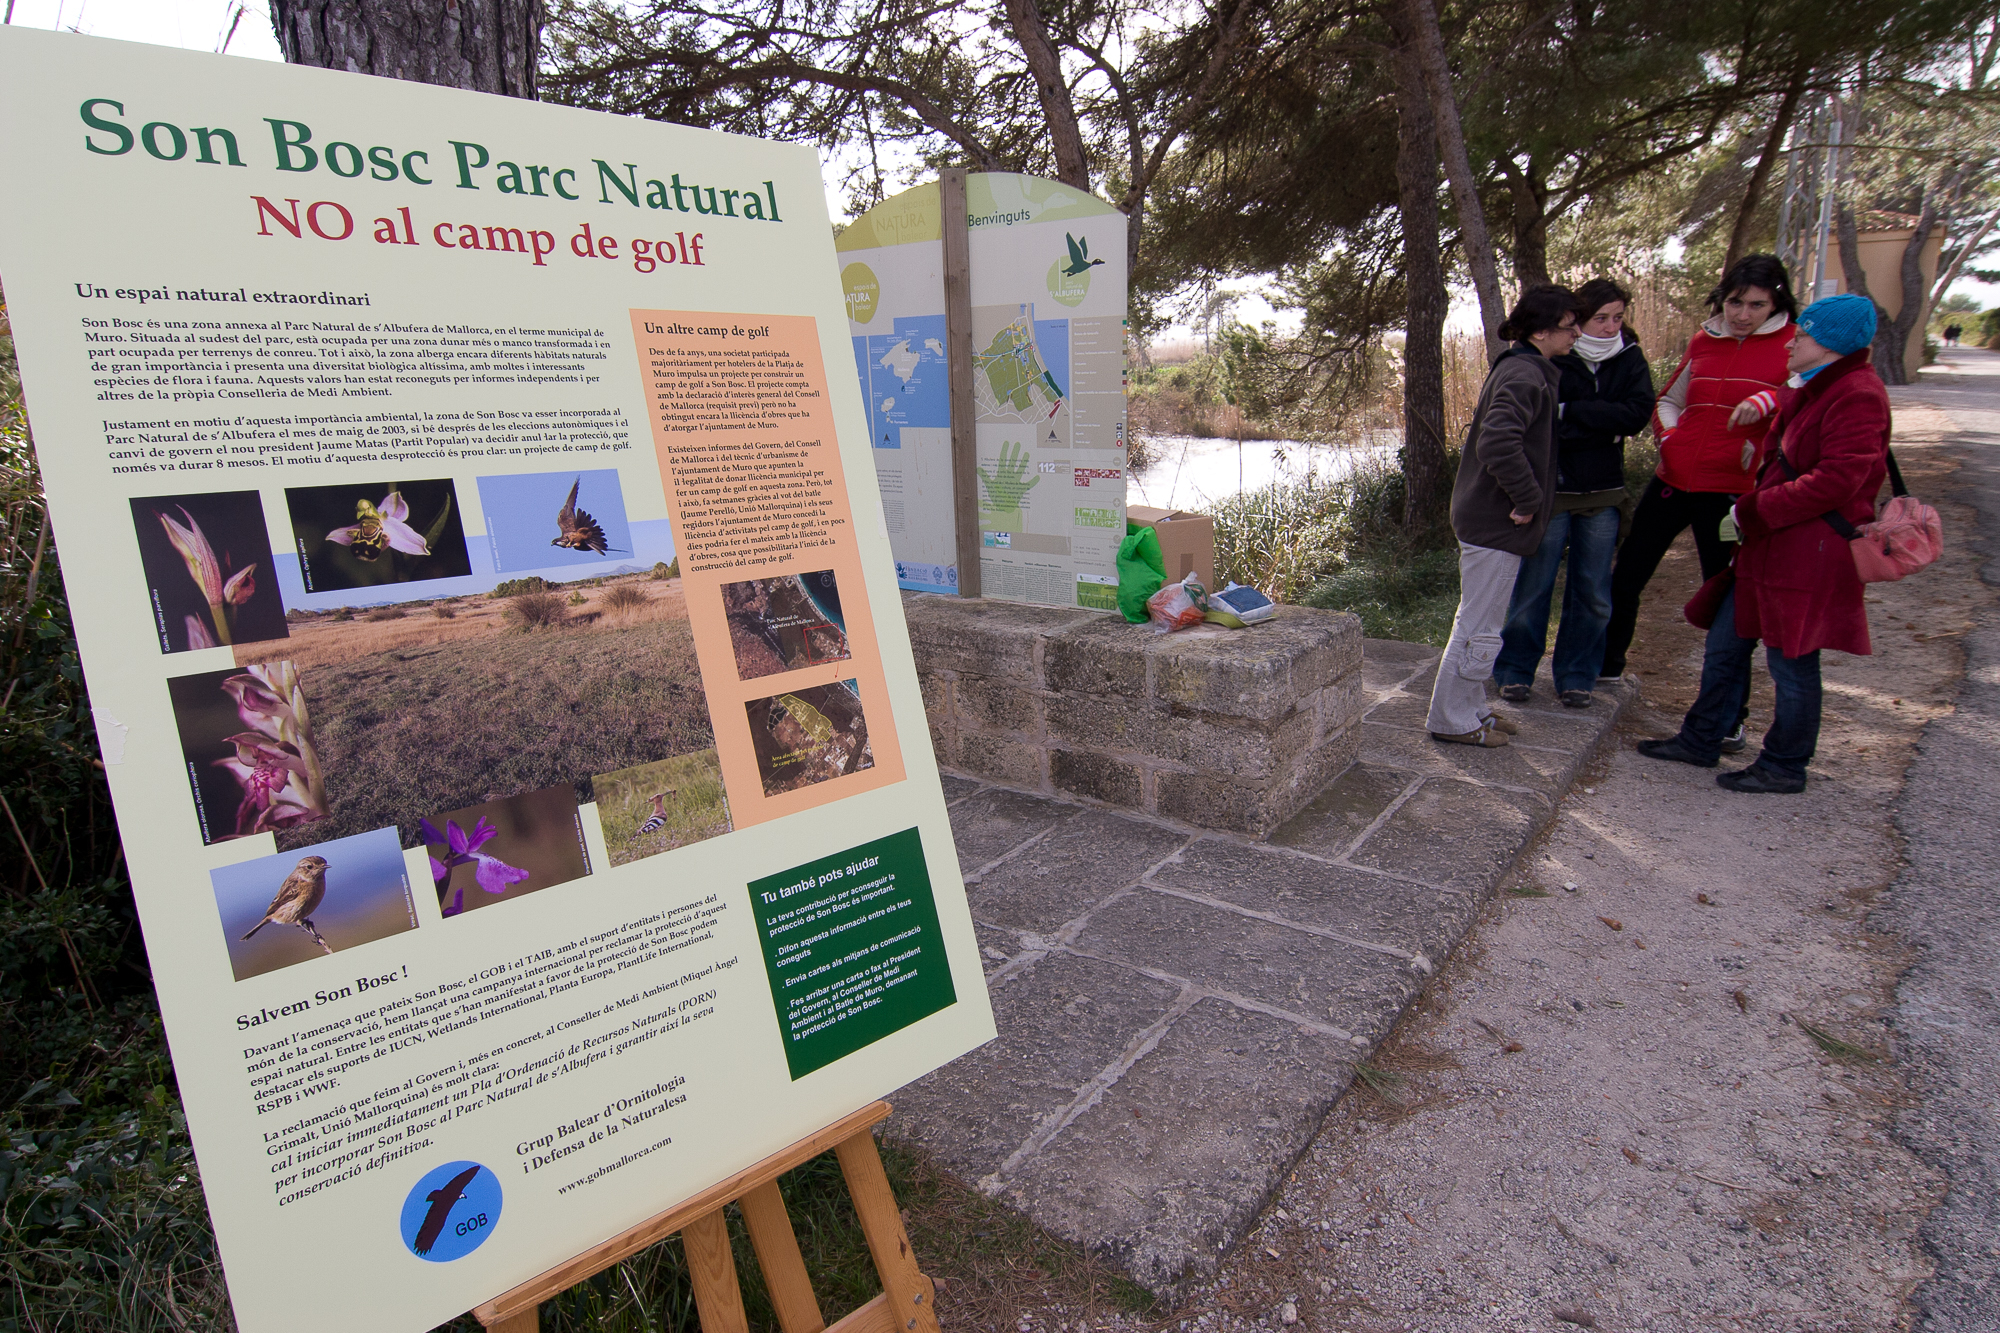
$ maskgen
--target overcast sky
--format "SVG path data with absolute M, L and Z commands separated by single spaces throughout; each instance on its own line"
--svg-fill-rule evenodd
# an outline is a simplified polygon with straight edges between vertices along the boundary
M 7 0 L 13 24 L 48 29 L 74 30 L 85 34 L 214 52 L 221 49 L 227 37 L 229 54 L 272 60 L 281 59 L 264 0 Z M 240 10 L 242 16 L 230 38 L 230 28 Z

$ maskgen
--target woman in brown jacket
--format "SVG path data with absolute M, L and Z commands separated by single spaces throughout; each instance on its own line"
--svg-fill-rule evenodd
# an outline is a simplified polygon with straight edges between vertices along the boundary
M 1427 726 L 1437 741 L 1492 747 L 1505 746 L 1515 724 L 1493 713 L 1484 690 L 1502 643 L 1503 625 L 1521 560 L 1539 548 L 1554 506 L 1557 404 L 1560 370 L 1551 359 L 1569 352 L 1577 337 L 1574 296 L 1561 286 L 1540 285 L 1524 292 L 1497 333 L 1513 345 L 1497 359 L 1483 388 L 1463 450 L 1451 502 L 1452 525 L 1460 547 L 1461 598 L 1434 685 Z

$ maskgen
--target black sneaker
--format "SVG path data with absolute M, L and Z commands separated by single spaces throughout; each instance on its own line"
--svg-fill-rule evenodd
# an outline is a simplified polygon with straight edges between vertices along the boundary
M 1743 752 L 1747 747 L 1747 742 L 1745 734 L 1745 724 L 1739 723 L 1733 732 L 1724 738 L 1720 743 L 1720 749 L 1723 754 L 1737 754 Z
M 1747 768 L 1733 772 L 1718 774 L 1716 778 L 1717 785 L 1727 790 L 1749 794 L 1798 794 L 1806 788 L 1805 778 L 1787 776 L 1766 768 L 1760 764 L 1754 764 Z
M 1499 692 L 1501 698 L 1506 701 L 1518 703 L 1528 701 L 1531 696 L 1531 686 L 1524 684 L 1507 684 L 1501 686 Z
M 1714 768 L 1717 764 L 1717 759 L 1700 757 L 1681 742 L 1678 736 L 1664 738 L 1641 740 L 1635 747 L 1638 753 L 1649 758 L 1678 762 L 1704 768 Z

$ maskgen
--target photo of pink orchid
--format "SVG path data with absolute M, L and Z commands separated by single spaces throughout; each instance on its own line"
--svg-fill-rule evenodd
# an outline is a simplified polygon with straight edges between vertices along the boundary
M 481 890 L 494 895 L 504 894 L 509 886 L 529 878 L 529 870 L 510 865 L 478 850 L 498 834 L 486 817 L 480 816 L 469 835 L 456 821 L 446 820 L 447 832 L 442 834 L 426 819 L 419 821 L 427 844 L 445 843 L 445 860 L 433 852 L 428 858 L 442 904 L 442 915 L 449 917 L 463 911 L 464 884 L 461 880 L 449 902 L 443 902 L 444 891 L 456 867 L 471 863 L 475 868 L 475 882 Z
M 288 488 L 285 493 L 307 592 L 315 593 L 464 577 L 472 572 L 453 480 L 392 479 L 361 481 L 343 485 Z
M 419 839 L 426 849 L 442 917 L 451 918 L 588 876 L 591 872 L 580 819 L 575 787 L 567 783 L 417 820 Z
M 179 677 L 168 682 L 204 841 L 211 843 L 267 832 L 281 833 L 325 818 L 329 808 L 325 777 L 297 667 L 288 660 L 229 670 Z
M 257 491 L 135 499 L 131 503 L 162 650 L 170 653 L 286 638 L 287 626 L 275 579 L 269 577 L 269 539 Z

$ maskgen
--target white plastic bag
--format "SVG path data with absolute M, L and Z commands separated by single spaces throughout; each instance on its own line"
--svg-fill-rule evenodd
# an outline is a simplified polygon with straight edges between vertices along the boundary
M 1161 632 L 1184 629 L 1203 623 L 1208 606 L 1207 591 L 1192 573 L 1179 582 L 1166 584 L 1147 599 L 1148 616 Z

